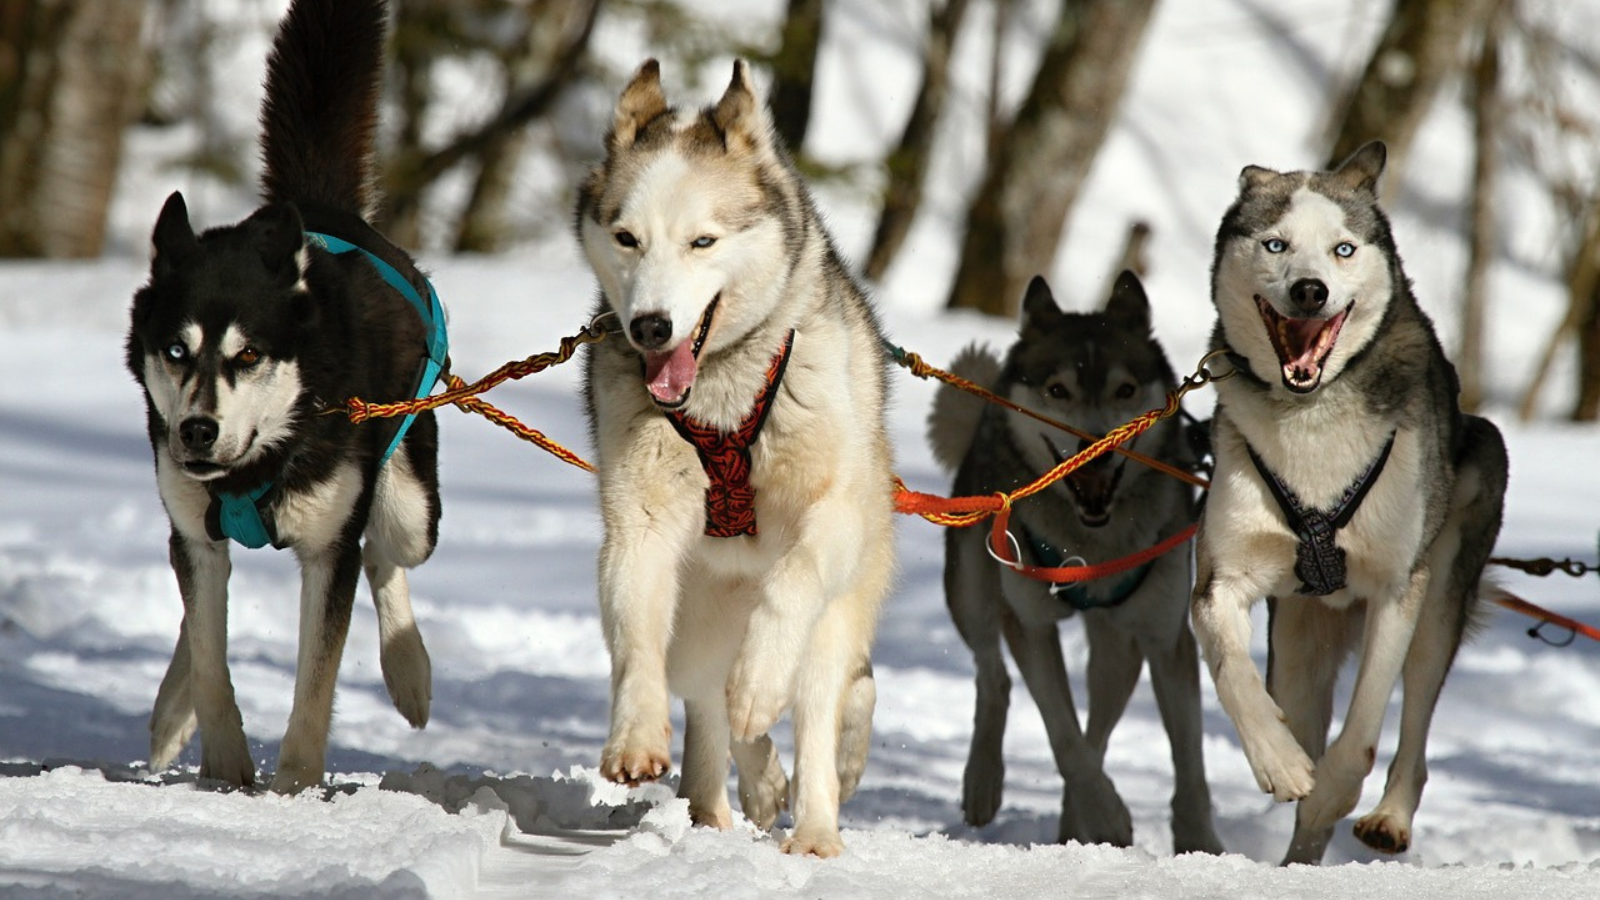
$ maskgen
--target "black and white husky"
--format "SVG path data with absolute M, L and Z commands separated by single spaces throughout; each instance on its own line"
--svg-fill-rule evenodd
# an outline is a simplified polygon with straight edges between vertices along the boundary
M 1354 826 L 1358 839 L 1383 852 L 1405 851 L 1426 775 L 1424 745 L 1439 692 L 1479 599 L 1481 573 L 1499 530 L 1508 463 L 1500 434 L 1489 421 L 1459 412 L 1457 378 L 1413 294 L 1376 195 L 1386 149 L 1372 142 L 1332 172 L 1277 172 L 1249 165 L 1240 176 L 1240 194 L 1222 221 L 1214 251 L 1213 298 L 1219 316 L 1212 347 L 1229 349 L 1237 374 L 1219 384 L 1213 435 L 1216 472 L 1199 531 L 1192 618 L 1222 705 L 1233 721 L 1259 786 L 1280 801 L 1299 800 L 1295 833 L 1284 862 L 1319 862 L 1338 820 L 1353 811 L 1374 761 L 1381 724 L 1396 680 L 1405 683 L 1400 738 L 1382 800 Z M 1338 737 L 1328 744 L 1335 679 L 1346 656 L 1359 646 L 1360 662 L 1347 715 Z M 1266 682 L 1249 657 L 1250 608 L 1262 596 L 1272 599 Z
M 431 388 L 445 355 L 442 309 L 408 256 L 363 221 L 374 204 L 372 160 L 386 15 L 382 0 L 296 0 L 281 24 L 270 58 L 263 111 L 264 205 L 241 223 L 194 233 L 181 194 L 169 197 L 155 227 L 150 281 L 134 296 L 126 362 L 144 391 L 159 492 L 171 522 L 170 555 L 184 605 L 182 628 L 151 718 L 150 768 L 167 767 L 199 726 L 202 746 L 201 778 L 252 786 L 256 771 L 243 731 L 226 660 L 229 542 L 294 549 L 302 568 L 296 694 L 270 789 L 291 794 L 322 780 L 335 683 L 360 572 L 365 568 L 379 615 L 384 677 L 397 709 L 417 728 L 429 718 L 430 662 L 413 618 L 404 568 L 426 561 L 435 546 L 440 509 L 436 472 L 436 425 L 430 412 L 401 423 L 351 425 L 338 406 L 348 397 L 403 401 Z

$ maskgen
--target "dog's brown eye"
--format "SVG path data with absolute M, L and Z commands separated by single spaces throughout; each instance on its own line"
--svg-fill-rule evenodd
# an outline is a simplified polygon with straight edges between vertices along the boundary
M 1115 398 L 1124 400 L 1132 398 L 1135 394 L 1137 389 L 1135 385 L 1131 382 L 1120 385 L 1115 392 Z
M 255 365 L 260 360 L 260 354 L 258 350 L 252 346 L 246 346 L 235 355 L 234 361 L 237 365 L 246 367 Z
M 614 238 L 620 246 L 631 249 L 638 247 L 638 240 L 632 233 L 626 230 L 619 230 L 614 234 Z
M 1064 400 L 1069 399 L 1071 395 L 1069 390 L 1063 384 L 1056 382 L 1047 386 L 1046 391 L 1051 398 Z

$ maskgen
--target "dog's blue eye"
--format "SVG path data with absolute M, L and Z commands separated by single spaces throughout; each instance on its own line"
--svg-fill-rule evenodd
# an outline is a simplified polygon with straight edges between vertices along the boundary
M 714 236 L 702 235 L 691 242 L 691 246 L 697 249 L 704 249 L 713 245 L 717 240 Z
M 1335 253 L 1342 258 L 1349 258 L 1355 253 L 1356 249 L 1355 245 L 1350 242 L 1340 242 L 1334 249 Z
M 181 362 L 185 360 L 189 357 L 189 352 L 186 346 L 179 342 L 174 342 L 165 348 L 165 353 L 168 358 L 175 362 Z
M 631 249 L 638 247 L 638 240 L 632 233 L 626 230 L 619 230 L 614 235 L 616 242 L 622 247 Z
M 1281 239 L 1273 238 L 1263 242 L 1263 245 L 1268 252 L 1275 254 L 1284 252 L 1287 248 L 1287 243 Z

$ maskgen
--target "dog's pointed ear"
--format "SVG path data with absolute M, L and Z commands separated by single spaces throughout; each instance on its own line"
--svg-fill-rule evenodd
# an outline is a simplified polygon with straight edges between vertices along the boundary
M 152 234 L 152 245 L 153 249 L 152 270 L 158 276 L 170 275 L 186 259 L 193 254 L 199 243 L 189 221 L 185 199 L 180 192 L 174 191 L 165 201 Z
M 723 136 L 725 148 L 731 153 L 749 152 L 763 146 L 771 140 L 772 122 L 763 102 L 755 93 L 747 62 L 741 58 L 734 62 L 730 83 L 711 114 L 713 121 Z
M 1104 311 L 1108 317 L 1138 329 L 1148 332 L 1151 325 L 1151 312 L 1148 297 L 1138 276 L 1132 270 L 1123 270 L 1116 280 Z
M 637 138 L 639 130 L 648 122 L 667 111 L 668 107 L 661 85 L 659 61 L 651 57 L 641 65 L 621 94 L 615 108 L 612 128 L 608 140 L 608 146 L 613 150 L 625 149 L 631 146 Z
M 303 279 L 308 261 L 302 219 L 296 207 L 290 203 L 275 203 L 263 207 L 253 214 L 242 224 L 275 286 L 282 288 L 290 287 Z
M 1063 318 L 1064 314 L 1057 303 L 1047 282 L 1042 275 L 1035 275 L 1027 286 L 1022 302 L 1022 334 L 1027 335 L 1040 333 L 1050 330 Z
M 1247 165 L 1241 170 L 1238 180 L 1238 187 L 1241 192 L 1261 186 L 1281 174 L 1275 170 L 1255 165 Z
M 1380 140 L 1373 140 L 1364 145 L 1353 153 L 1331 173 L 1336 180 L 1354 191 L 1376 195 L 1378 181 L 1386 166 L 1387 154 L 1386 145 Z

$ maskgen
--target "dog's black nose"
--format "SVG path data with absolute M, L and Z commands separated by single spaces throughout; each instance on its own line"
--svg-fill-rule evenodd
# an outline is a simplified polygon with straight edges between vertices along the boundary
M 1300 310 L 1309 313 L 1319 312 L 1326 304 L 1329 298 L 1329 292 L 1326 285 L 1320 279 L 1306 278 L 1295 282 L 1291 287 L 1289 293 L 1291 302 Z
M 672 336 L 673 327 L 670 318 L 657 314 L 648 314 L 633 319 L 629 327 L 630 335 L 639 347 L 646 350 L 657 350 L 666 344 Z
M 215 442 L 218 436 L 218 426 L 215 420 L 202 417 L 194 417 L 184 420 L 179 427 L 179 436 L 185 448 L 195 451 L 208 450 Z

